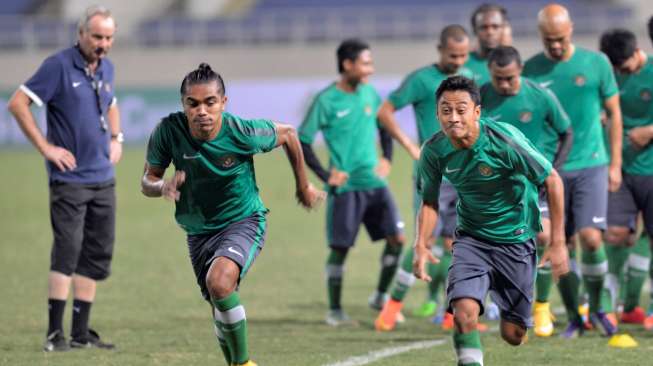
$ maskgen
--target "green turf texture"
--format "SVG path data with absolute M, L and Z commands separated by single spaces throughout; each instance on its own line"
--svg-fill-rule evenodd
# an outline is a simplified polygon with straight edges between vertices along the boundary
M 144 153 L 140 147 L 127 147 L 117 171 L 118 214 L 116 246 L 111 278 L 98 286 L 97 301 L 92 310 L 91 325 L 107 340 L 117 343 L 117 351 L 81 350 L 64 353 L 47 354 L 41 351 L 47 324 L 46 309 L 47 277 L 52 236 L 49 222 L 46 174 L 41 157 L 30 148 L 0 150 L 1 181 L 0 200 L 0 271 L 2 278 L 0 309 L 0 365 L 224 365 L 223 359 L 213 333 L 209 307 L 201 298 L 188 257 L 184 234 L 174 221 L 172 204 L 161 199 L 147 199 L 139 192 Z M 324 263 L 326 254 L 323 207 L 308 214 L 295 203 L 291 171 L 281 149 L 255 158 L 258 183 L 265 203 L 270 208 L 268 237 L 264 249 L 241 286 L 241 295 L 249 323 L 251 357 L 262 366 L 289 365 L 324 365 L 390 347 L 397 347 L 419 341 L 444 339 L 447 343 L 433 348 L 413 351 L 378 361 L 371 365 L 451 365 L 455 363 L 450 334 L 422 319 L 411 318 L 410 314 L 425 297 L 425 286 L 419 283 L 407 297 L 405 311 L 408 321 L 394 332 L 381 334 L 373 330 L 374 312 L 366 305 L 376 283 L 382 245 L 370 245 L 366 232 L 361 230 L 356 247 L 347 259 L 344 283 L 343 306 L 352 317 L 360 321 L 360 327 L 336 329 L 325 325 L 326 297 L 324 282 Z M 580 340 L 564 341 L 556 337 L 538 339 L 531 332 L 528 344 L 517 348 L 506 345 L 496 332 L 482 335 L 486 365 L 649 365 L 653 342 L 653 334 L 631 325 L 627 329 L 641 343 L 637 349 L 623 350 L 607 348 L 607 340 L 592 332 Z M 405 221 L 410 245 L 414 224 L 410 216 L 411 195 L 410 162 L 404 151 L 397 151 L 391 178 L 391 187 Z M 66 307 L 65 328 L 69 333 L 71 302 Z

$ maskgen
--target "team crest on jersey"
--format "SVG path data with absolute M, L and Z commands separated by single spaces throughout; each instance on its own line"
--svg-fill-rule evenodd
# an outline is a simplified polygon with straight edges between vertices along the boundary
M 652 97 L 652 93 L 650 89 L 642 89 L 639 95 L 640 95 L 640 97 L 643 101 L 647 102 L 651 101 Z
M 235 165 L 236 161 L 236 160 L 235 156 L 231 155 L 226 155 L 218 158 L 218 163 L 220 167 L 225 168 L 225 169 L 230 168 Z
M 532 118 L 532 112 L 526 110 L 521 112 L 520 113 L 519 118 L 520 122 L 524 123 L 528 123 L 531 122 Z
M 366 105 L 364 109 L 366 115 L 369 116 L 372 114 L 372 107 L 370 105 Z
M 493 172 L 492 170 L 487 164 L 481 163 L 478 168 L 479 171 L 481 175 L 486 177 L 491 175 Z
M 576 86 L 581 87 L 585 85 L 586 81 L 586 77 L 582 74 L 579 74 L 575 76 L 574 82 Z

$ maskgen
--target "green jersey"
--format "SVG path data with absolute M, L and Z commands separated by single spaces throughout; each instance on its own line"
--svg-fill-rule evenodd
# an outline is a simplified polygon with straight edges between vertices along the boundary
M 260 198 L 255 178 L 253 154 L 270 151 L 275 147 L 277 140 L 275 125 L 270 120 L 245 120 L 225 112 L 222 116 L 222 126 L 216 138 L 210 141 L 201 141 L 192 137 L 188 125 L 188 120 L 183 112 L 177 112 L 169 115 L 158 124 L 149 139 L 146 158 L 150 165 L 166 169 L 172 161 L 177 171 L 184 171 L 186 176 L 184 184 L 179 188 L 180 198 L 176 205 L 175 219 L 188 234 L 194 235 L 220 231 L 232 223 L 243 219 L 257 212 L 268 212 Z
M 491 80 L 491 77 L 487 63 L 487 58 L 481 58 L 479 53 L 476 51 L 471 51 L 469 55 L 468 61 L 463 65 L 473 73 L 473 79 L 478 86 L 480 86 Z
M 611 66 L 606 56 L 600 53 L 587 50 L 577 46 L 573 55 L 569 60 L 560 62 L 548 59 L 543 52 L 535 55 L 525 63 L 523 75 L 550 89 L 557 97 L 571 121 L 574 137 L 573 145 L 563 169 L 569 171 L 608 164 L 608 156 L 602 133 L 600 117 L 601 110 L 604 100 L 618 93 L 618 89 Z
M 413 106 L 418 133 L 419 143 L 424 143 L 427 139 L 440 130 L 440 125 L 436 116 L 436 111 L 435 92 L 442 82 L 450 76 L 441 72 L 436 65 L 430 65 L 421 68 L 408 75 L 402 82 L 399 88 L 393 91 L 388 98 L 390 103 L 398 110 L 410 104 Z M 459 74 L 470 77 L 472 76 L 470 71 L 466 69 L 461 69 Z
M 622 168 L 625 173 L 636 175 L 653 175 L 653 143 L 650 143 L 642 149 L 634 149 L 627 137 L 630 130 L 636 127 L 644 126 L 653 124 L 653 57 L 649 57 L 646 63 L 638 73 L 634 74 L 620 74 L 616 76 L 620 91 L 620 102 L 623 119 L 624 132 L 623 145 L 623 163 Z
M 456 149 L 442 131 L 436 134 L 423 145 L 419 163 L 419 183 L 423 201 L 437 205 L 442 177 L 446 177 L 454 186 L 458 194 L 459 200 L 457 205 L 458 227 L 469 235 L 497 243 L 520 243 L 532 238 L 541 230 L 540 215 L 538 204 L 538 186 L 542 184 L 552 169 L 551 165 L 521 132 L 511 125 L 481 117 L 479 138 L 470 149 Z
M 349 175 L 347 182 L 336 189 L 336 193 L 352 191 L 368 190 L 386 186 L 386 181 L 377 175 L 375 170 L 378 163 L 376 144 L 376 138 L 378 129 L 377 112 L 381 103 L 381 98 L 373 87 L 368 84 L 360 84 L 354 93 L 348 93 L 338 88 L 333 82 L 330 86 L 318 93 L 299 129 L 299 138 L 303 143 L 312 144 L 318 131 L 321 131 L 327 146 L 330 158 L 329 167 L 345 172 Z
M 564 133 L 569 127 L 570 121 L 557 99 L 550 90 L 544 88 L 525 78 L 521 78 L 520 82 L 521 86 L 519 92 L 515 95 L 500 95 L 490 83 L 484 84 L 481 88 L 482 111 L 484 116 L 494 120 L 508 123 L 518 128 L 535 146 L 545 156 L 549 162 L 553 162 L 559 143 L 559 135 Z

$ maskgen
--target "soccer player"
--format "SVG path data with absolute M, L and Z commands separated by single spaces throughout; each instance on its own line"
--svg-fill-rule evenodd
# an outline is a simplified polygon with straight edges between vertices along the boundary
M 461 25 L 449 25 L 442 30 L 439 41 L 439 61 L 414 71 L 405 78 L 399 88 L 392 92 L 380 108 L 378 116 L 381 123 L 396 140 L 406 149 L 413 159 L 418 160 L 420 148 L 402 131 L 394 115 L 395 111 L 409 105 L 413 107 L 420 145 L 441 128 L 436 116 L 436 106 L 433 96 L 441 82 L 449 76 L 462 72 L 471 77 L 471 73 L 462 68 L 467 59 L 469 50 L 469 36 Z M 434 247 L 442 258 L 442 263 L 432 267 L 431 271 L 437 280 L 432 283 L 430 290 L 430 300 L 420 309 L 424 316 L 432 315 L 435 311 L 438 289 L 445 281 L 450 249 L 444 250 L 451 245 L 456 219 L 455 215 L 456 193 L 449 183 L 442 184 L 441 204 L 443 220 L 434 233 L 434 238 L 443 237 L 444 249 L 441 243 Z M 407 292 L 415 281 L 412 271 L 413 249 L 409 247 L 404 254 L 401 265 L 397 272 L 390 298 L 375 322 L 376 329 L 382 331 L 392 330 L 402 307 L 402 302 Z M 419 207 L 419 197 L 414 189 L 414 213 L 416 214 Z M 412 176 L 415 178 L 416 168 Z
M 636 230 L 638 212 L 643 215 L 644 231 L 650 236 L 653 231 L 653 190 L 653 113 L 653 58 L 638 47 L 635 35 L 627 30 L 615 29 L 606 32 L 601 36 L 600 45 L 601 51 L 607 55 L 614 68 L 620 93 L 620 103 L 623 116 L 624 131 L 623 138 L 623 183 L 618 191 L 609 193 L 608 210 L 608 228 L 604 239 L 622 253 L 619 257 L 620 261 L 616 266 L 621 270 L 626 263 L 626 285 L 624 309 L 621 321 L 632 323 L 644 323 L 644 311 L 638 305 L 640 292 L 649 269 L 650 257 L 646 257 L 650 239 L 643 235 L 629 253 L 628 244 L 632 245 L 631 236 Z
M 608 190 L 616 191 L 621 183 L 621 148 L 622 124 L 618 91 L 611 66 L 605 55 L 576 46 L 571 41 L 573 26 L 567 9 L 557 4 L 550 4 L 541 9 L 538 15 L 538 24 L 545 51 L 534 56 L 525 63 L 523 75 L 550 89 L 557 97 L 571 121 L 574 137 L 572 149 L 560 173 L 565 185 L 565 204 L 568 214 L 566 218 L 566 233 L 571 256 L 575 255 L 575 241 L 571 239 L 577 232 L 582 246 L 581 273 L 589 299 L 590 320 L 607 336 L 616 333 L 616 327 L 599 307 L 601 293 L 608 265 L 601 232 L 606 228 Z M 571 338 L 583 333 L 583 324 L 578 310 L 579 294 L 579 278 L 572 259 L 572 270 L 570 274 L 561 278 L 558 284 L 567 313 L 569 324 L 562 337 Z M 611 118 L 609 138 L 611 152 L 610 159 L 606 151 L 600 117 L 603 106 Z
M 431 279 L 426 270 L 426 261 L 437 262 L 429 247 L 429 238 L 439 216 L 438 198 L 443 177 L 447 178 L 459 193 L 458 224 L 453 245 L 453 260 L 448 274 L 447 305 L 453 310 L 455 325 L 453 340 L 459 365 L 483 365 L 483 354 L 477 324 L 479 315 L 483 313 L 483 301 L 489 292 L 501 311 L 501 336 L 510 345 L 520 345 L 525 341 L 527 329 L 532 325 L 531 310 L 536 263 L 535 236 L 542 230 L 538 205 L 538 188 L 543 185 L 547 191 L 551 225 L 551 243 L 542 257 L 542 263 L 550 261 L 554 276 L 560 276 L 567 271 L 568 260 L 564 234 L 563 186 L 560 177 L 548 161 L 519 130 L 512 126 L 481 117 L 481 110 L 479 90 L 473 81 L 461 76 L 453 76 L 442 82 L 436 93 L 437 113 L 443 130 L 432 137 L 423 145 L 419 165 L 419 181 L 422 203 L 419 211 L 415 247 L 414 274 L 425 282 Z
M 349 39 L 342 42 L 337 49 L 337 61 L 340 78 L 318 93 L 314 99 L 299 130 L 299 135 L 307 164 L 328 187 L 327 218 L 327 236 L 329 251 L 326 266 L 327 290 L 329 309 L 326 318 L 327 324 L 334 326 L 354 323 L 341 307 L 341 294 L 345 260 L 349 251 L 354 245 L 361 223 L 365 225 L 371 241 L 386 240 L 381 259 L 381 269 L 375 293 L 370 297 L 370 305 L 378 308 L 382 307 L 386 292 L 396 271 L 404 240 L 402 222 L 392 196 L 387 186 L 386 178 L 389 172 L 392 153 L 392 140 L 388 133 L 377 124 L 377 111 L 382 101 L 376 90 L 367 81 L 374 71 L 372 55 L 368 44 L 358 39 Z M 311 146 L 318 131 L 321 131 L 329 152 L 329 166 L 327 170 L 322 167 Z M 383 157 L 378 158 L 376 151 L 376 136 L 377 130 L 381 137 Z
M 315 189 L 307 180 L 301 148 L 294 128 L 262 119 L 245 120 L 224 111 L 227 100 L 223 78 L 204 63 L 186 75 L 180 89 L 183 112 L 173 113 L 163 119 L 153 131 L 148 144 L 142 187 L 143 194 L 149 197 L 162 197 L 176 203 L 175 219 L 186 232 L 191 261 L 203 297 L 211 304 L 216 335 L 228 365 L 256 365 L 249 359 L 245 310 L 239 299 L 238 287 L 263 247 L 267 228 L 266 219 L 267 210 L 260 199 L 255 178 L 253 155 L 283 146 L 294 173 L 297 199 L 302 206 L 312 209 L 325 194 Z M 164 179 L 164 174 L 171 162 L 175 167 L 175 175 L 169 179 Z
M 121 159 L 123 135 L 121 131 L 119 110 L 114 94 L 114 66 L 106 56 L 112 47 L 116 26 L 110 10 L 100 6 L 90 6 L 78 22 L 78 40 L 76 44 L 48 57 L 32 77 L 16 91 L 7 105 L 25 135 L 46 160 L 49 187 L 51 224 L 54 238 L 51 251 L 48 279 L 48 328 L 44 348 L 45 352 L 94 347 L 113 350 L 114 345 L 100 339 L 98 333 L 89 327 L 90 312 L 96 296 L 97 282 L 109 278 L 115 238 L 115 175 L 114 166 Z M 71 341 L 67 342 L 63 330 L 63 316 L 71 285 L 73 292 Z M 46 107 L 47 136 L 40 131 L 30 110 L 31 103 Z
M 501 45 L 510 45 L 512 42 L 511 29 L 508 20 L 507 12 L 505 8 L 499 5 L 493 4 L 481 4 L 473 13 L 470 21 L 472 29 L 478 41 L 478 48 L 470 53 L 468 61 L 465 65 L 474 75 L 474 79 L 477 85 L 482 85 L 490 80 L 490 73 L 488 67 L 487 60 L 489 55 L 492 50 Z
M 552 92 L 525 78 L 521 77 L 522 65 L 521 57 L 516 49 L 510 46 L 500 46 L 492 51 L 487 59 L 491 74 L 491 81 L 480 88 L 483 115 L 497 121 L 506 122 L 518 128 L 558 171 L 561 168 L 567 157 L 572 145 L 572 132 L 569 119 L 557 99 Z M 547 337 L 553 333 L 553 324 L 551 320 L 548 298 L 552 282 L 551 268 L 548 264 L 537 269 L 536 290 L 536 301 L 534 305 L 535 335 Z M 548 208 L 545 197 L 541 195 L 539 202 L 543 230 L 537 234 L 537 253 L 541 257 L 550 241 L 550 224 Z

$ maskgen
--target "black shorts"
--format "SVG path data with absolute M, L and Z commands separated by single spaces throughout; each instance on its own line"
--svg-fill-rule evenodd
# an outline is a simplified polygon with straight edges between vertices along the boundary
M 451 301 L 463 298 L 469 298 L 477 300 L 481 308 L 481 315 L 484 311 L 483 304 L 488 292 L 501 311 L 501 319 L 527 327 L 532 327 L 532 307 L 536 268 L 536 260 L 535 241 L 531 239 L 523 243 L 507 244 L 495 243 L 474 238 L 457 230 L 453 245 L 453 256 L 447 279 L 447 304 L 451 312 Z
M 215 233 L 195 235 L 187 235 L 187 242 L 191 261 L 198 285 L 204 298 L 210 301 L 210 295 L 206 286 L 206 277 L 213 260 L 219 257 L 227 257 L 236 263 L 240 269 L 239 281 L 243 279 L 264 245 L 267 225 L 265 214 L 257 212 L 242 220 L 232 223 L 222 230 Z
M 115 182 L 112 180 L 106 183 L 96 184 L 79 184 L 56 182 L 50 183 L 50 213 L 54 239 L 51 254 L 51 263 L 50 270 L 70 276 L 74 273 L 96 280 L 103 280 L 109 276 L 115 238 L 115 212 L 116 208 L 115 189 Z
M 564 171 L 560 173 L 564 186 L 565 206 L 565 214 L 566 224 L 565 226 L 566 236 L 569 237 L 584 228 L 595 228 L 601 230 L 605 230 L 607 226 L 608 192 L 608 170 L 607 166 L 598 166 L 567 172 Z
M 637 213 L 642 212 L 644 221 L 645 231 L 651 236 L 653 236 L 653 176 L 641 176 L 624 173 L 622 183 L 618 191 L 609 193 L 608 210 L 608 225 L 613 226 L 621 226 L 630 228 L 633 233 L 636 229 L 637 219 Z
M 390 192 L 387 187 L 383 187 L 364 191 L 353 191 L 329 195 L 327 205 L 327 236 L 329 246 L 337 248 L 348 248 L 354 245 L 361 223 L 364 224 L 371 240 L 376 241 L 394 235 L 402 233 L 404 224 L 401 220 L 395 203 Z

